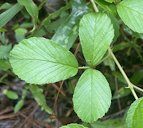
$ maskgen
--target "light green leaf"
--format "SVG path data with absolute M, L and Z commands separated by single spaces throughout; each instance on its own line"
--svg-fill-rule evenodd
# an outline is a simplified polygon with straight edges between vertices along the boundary
M 73 99 L 74 109 L 77 114 L 82 121 L 86 122 L 91 123 L 104 116 L 104 115 L 108 110 L 110 106 L 111 102 L 111 91 L 108 83 L 106 79 L 101 72 L 96 70 L 90 69 L 89 69 L 85 71 L 80 78 L 75 88 L 74 95 L 73 94 Z
M 73 76 L 77 73 L 78 69 L 78 64 L 76 59 L 73 54 L 66 49 L 52 41 L 44 38 L 40 38 L 32 37 L 33 38 L 26 39 L 22 41 L 17 45 L 14 48 L 10 53 L 10 62 L 12 66 L 14 73 L 24 80 L 28 83 L 35 84 L 42 84 L 58 82 L 59 81 L 64 80 Z
M 15 5 L 11 7 L 11 8 L 4 12 L 0 14 L 0 29 L 2 27 L 10 21 L 22 8 L 22 6 L 18 4 L 15 4 Z
M 12 5 L 12 4 L 7 2 L 5 2 L 0 6 L 0 10 L 4 9 L 8 9 L 13 6 Z
M 18 96 L 16 92 L 9 90 L 5 89 L 3 92 L 3 94 L 7 96 L 9 99 L 13 99 L 14 100 L 18 99 Z
M 110 18 L 105 14 L 103 13 L 96 13 L 98 14 L 92 13 L 90 13 L 82 17 L 80 24 L 79 33 L 81 44 L 84 56 L 88 64 L 88 65 L 93 66 L 97 64 L 102 58 L 106 52 L 110 45 L 113 39 L 114 35 L 113 24 L 112 26 Z
M 143 21 L 142 23 L 143 17 L 143 0 L 125 0 L 121 2 L 120 2 L 118 6 L 117 5 L 117 10 L 119 15 L 123 21 L 128 27 L 134 31 L 139 33 L 143 33 Z
M 127 123 L 128 128 L 142 128 L 143 126 L 143 98 L 139 98 L 138 100 L 134 101 L 134 104 L 133 102 L 129 109 L 127 113 L 126 123 Z
M 33 96 L 37 103 L 41 106 L 42 110 L 46 111 L 47 113 L 52 114 L 53 113 L 51 109 L 47 104 L 46 97 L 44 96 L 42 88 L 41 88 L 36 85 L 29 85 L 28 87 L 30 90 Z
M 18 101 L 14 108 L 14 112 L 16 113 L 17 112 L 22 108 L 24 104 L 24 100 L 22 99 L 19 101 Z
M 88 128 L 83 126 L 83 125 L 72 123 L 73 124 L 69 124 L 65 126 L 59 127 L 62 128 Z
M 117 38 L 118 38 L 120 33 L 119 32 L 119 22 L 117 18 L 116 18 L 118 14 L 117 15 L 117 10 L 115 4 L 108 3 L 102 0 L 96 0 L 96 2 L 99 6 L 100 7 L 106 12 L 111 20 L 112 24 L 113 24 L 114 32 L 115 36 L 114 37 L 113 42 L 116 42 Z
M 17 28 L 15 31 L 15 37 L 17 42 L 19 42 L 24 39 L 25 39 L 25 35 L 27 32 L 28 31 L 24 28 Z
M 24 6 L 27 11 L 36 22 L 38 21 L 38 13 L 39 13 L 37 5 L 32 1 L 34 0 L 17 0 L 19 4 Z

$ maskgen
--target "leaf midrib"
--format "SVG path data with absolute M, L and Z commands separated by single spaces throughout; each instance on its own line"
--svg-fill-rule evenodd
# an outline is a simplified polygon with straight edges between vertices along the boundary
M 70 67 L 78 69 L 76 68 L 78 67 L 75 67 L 72 65 L 65 64 L 60 62 L 56 62 L 47 60 L 37 59 L 31 59 L 27 58 L 21 59 L 22 58 L 15 59 L 17 58 L 11 58 L 14 60 L 24 60 L 22 61 L 26 60 L 39 61 L 43 61 L 53 63 L 59 64 Z

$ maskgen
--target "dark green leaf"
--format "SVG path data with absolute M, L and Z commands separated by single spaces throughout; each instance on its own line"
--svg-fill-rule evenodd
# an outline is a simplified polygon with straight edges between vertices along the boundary
M 0 60 L 0 70 L 2 70 L 6 71 L 11 68 L 10 63 L 6 60 Z
M 4 12 L 0 14 L 0 29 L 2 27 L 10 21 L 22 8 L 23 7 L 19 4 L 15 4 L 15 5 L 11 7 L 11 8 Z
M 84 14 L 86 13 L 88 9 L 85 2 L 82 0 L 73 0 L 72 7 L 72 12 L 70 16 L 65 19 L 65 23 L 64 21 L 61 26 L 58 29 L 52 38 L 52 39 L 58 43 L 59 43 L 65 47 L 69 49 L 71 48 L 76 39 L 78 35 L 77 29 L 78 27 L 78 23 L 80 19 L 83 15 Z
M 143 69 L 140 70 L 135 72 L 131 78 L 131 81 L 135 84 L 139 84 L 139 81 L 140 83 L 143 79 Z
M 1 45 L 0 48 L 0 59 L 7 59 L 9 57 L 9 53 L 12 47 L 10 43 L 9 45 Z
M 122 119 L 111 119 L 113 120 L 110 119 L 106 121 L 98 121 L 92 124 L 91 123 L 91 128 L 126 128 L 125 121 Z
M 35 22 L 39 21 L 38 20 L 38 15 L 39 11 L 37 5 L 32 1 L 34 0 L 17 0 L 19 4 L 24 6 L 28 13 L 31 15 Z

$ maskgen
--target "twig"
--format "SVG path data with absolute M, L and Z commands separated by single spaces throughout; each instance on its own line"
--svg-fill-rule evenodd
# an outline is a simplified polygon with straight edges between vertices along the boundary
M 28 119 L 30 120 L 27 120 L 29 123 L 33 124 L 37 127 L 39 127 L 39 122 L 36 121 L 30 118 Z M 26 119 L 27 119 L 27 116 L 22 113 L 19 112 L 19 115 L 25 118 Z
M 74 53 L 75 57 L 76 56 L 78 52 L 80 47 L 80 43 L 78 43 Z
M 128 85 L 128 87 L 131 91 L 133 95 L 136 100 L 138 99 L 138 97 L 135 91 L 134 92 L 134 88 L 133 84 L 132 84 L 124 71 L 119 62 L 113 53 L 110 47 L 108 50 L 113 59 L 120 71 L 126 81 Z
M 61 91 L 58 91 L 56 98 L 55 96 L 54 108 L 56 116 L 57 116 L 57 105 L 58 99 L 60 92 Z M 60 86 L 59 90 L 61 90 L 64 82 L 63 80 L 60 85 Z
M 90 0 L 93 6 L 95 12 L 99 12 L 99 11 L 94 1 L 95 0 Z
M 110 47 L 108 50 L 110 54 L 115 62 L 119 69 L 126 81 L 128 85 L 128 87 L 131 91 L 133 95 L 136 100 L 138 99 L 138 97 L 134 89 L 134 87 L 132 83 L 130 81 L 123 69 L 115 56 Z M 92 4 L 95 11 L 95 12 L 99 12 L 99 11 L 94 1 L 95 0 L 90 0 Z
M 119 111 L 123 110 L 122 109 L 120 99 L 118 98 L 117 100 Z M 115 85 L 117 93 L 119 89 L 118 86 L 118 82 L 116 76 L 115 78 Z
M 65 96 L 65 94 L 59 87 L 58 88 L 56 84 L 51 84 L 54 88 L 64 96 Z
M 34 109 L 30 114 L 23 122 L 19 127 L 20 128 L 24 127 L 23 126 L 29 119 L 37 110 L 39 107 L 37 104 Z

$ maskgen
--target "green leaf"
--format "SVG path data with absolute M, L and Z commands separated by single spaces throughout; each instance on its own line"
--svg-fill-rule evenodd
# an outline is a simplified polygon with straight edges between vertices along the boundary
M 112 59 L 110 55 L 108 58 L 104 60 L 104 64 L 105 66 L 109 66 L 112 71 L 115 71 L 115 63 L 113 59 L 113 57 Z
M 112 26 L 110 18 L 105 14 L 103 13 L 96 13 L 98 14 L 92 13 L 90 13 L 82 17 L 80 24 L 79 33 L 81 44 L 84 56 L 88 64 L 88 65 L 93 66 L 99 63 L 99 62 L 102 58 L 106 52 L 110 45 L 113 39 L 114 35 L 113 24 Z
M 25 39 L 25 34 L 27 33 L 27 29 L 23 28 L 17 28 L 15 31 L 15 37 L 17 42 L 19 42 L 24 39 Z
M 116 6 L 115 5 L 102 0 L 103 1 L 99 0 L 96 0 L 96 2 L 99 6 L 100 7 L 105 11 L 114 16 L 118 15 L 117 14 Z
M 135 84 L 139 84 L 143 79 L 143 69 L 141 69 L 135 72 L 134 73 L 132 77 L 131 78 L 131 82 Z
M 9 45 L 4 45 L 0 46 L 0 59 L 7 59 L 9 57 L 9 53 L 12 47 L 10 43 Z
M 6 71 L 11 68 L 10 63 L 6 60 L 0 60 L 0 70 L 2 70 Z
M 116 94 L 114 94 L 112 99 L 117 99 L 122 98 L 129 95 L 131 92 L 130 90 L 124 87 L 121 88 L 114 93 Z
M 114 52 L 121 51 L 123 50 L 131 47 L 131 44 L 127 42 L 122 42 L 118 44 L 113 47 L 113 50 Z
M 126 127 L 125 122 L 124 120 L 119 118 L 120 119 L 112 119 L 104 121 L 98 121 L 92 124 L 91 123 L 91 128 L 126 128 L 125 125 Z
M 83 125 L 72 123 L 73 124 L 69 124 L 65 126 L 59 127 L 62 128 L 88 128 L 83 126 Z
M 39 13 L 37 5 L 32 1 L 34 0 L 17 0 L 19 4 L 24 6 L 27 11 L 31 16 L 34 20 L 36 23 L 38 21 L 38 17 Z
M 73 99 L 74 109 L 77 114 L 82 121 L 86 122 L 91 123 L 104 116 L 104 115 L 108 110 L 110 106 L 111 102 L 111 91 L 108 83 L 106 79 L 100 71 L 95 70 L 91 69 L 87 69 L 82 75 L 79 80 L 75 88 Z
M 43 90 L 36 85 L 32 85 L 28 86 L 28 87 L 32 93 L 33 96 L 36 101 L 41 107 L 43 110 L 50 114 L 52 114 L 52 112 L 51 108 L 47 105 L 45 95 L 44 97 Z
M 10 21 L 22 8 L 22 6 L 18 4 L 15 4 L 15 5 L 11 7 L 11 8 L 4 12 L 0 14 L 0 29 L 2 27 Z
M 7 96 L 9 99 L 13 99 L 14 100 L 18 99 L 18 96 L 16 92 L 9 90 L 5 89 L 3 92 L 3 94 Z
M 119 36 L 120 32 L 119 34 L 119 22 L 117 18 L 116 18 L 118 14 L 117 11 L 115 4 L 108 3 L 102 0 L 96 0 L 96 2 L 99 6 L 100 7 L 106 12 L 111 20 L 111 21 L 113 25 L 115 35 L 113 41 L 114 43 L 116 41 Z
M 12 5 L 12 4 L 5 2 L 0 6 L 0 10 L 4 9 L 8 9 L 13 6 Z
M 77 38 L 78 37 L 78 33 L 77 28 L 78 30 L 78 24 L 81 17 L 87 12 L 88 8 L 86 4 L 83 0 L 73 0 L 72 7 L 72 12 L 69 17 L 68 16 L 65 20 L 65 22 L 64 22 L 60 25 L 58 29 L 52 38 L 52 39 L 58 43 L 59 43 L 65 47 L 69 49 L 70 49 Z
M 120 2 L 117 7 L 117 10 L 119 15 L 123 21 L 128 27 L 134 31 L 139 33 L 143 33 L 143 21 L 142 23 L 143 17 L 143 0 L 125 0 L 121 2 Z
M 22 108 L 24 104 L 24 100 L 22 99 L 19 101 L 18 101 L 14 108 L 14 112 L 16 113 L 17 112 Z
M 32 37 L 33 38 L 26 39 L 22 41 L 17 45 L 14 48 L 11 52 L 10 55 L 10 62 L 12 66 L 14 73 L 16 74 L 22 79 L 29 83 L 34 84 L 42 84 L 58 82 L 59 81 L 64 80 L 73 76 L 77 73 L 78 69 L 78 64 L 76 59 L 73 54 L 66 49 L 52 41 L 44 38 L 40 38 Z
M 133 102 L 129 109 L 127 113 L 126 123 L 127 123 L 128 128 L 142 128 L 143 126 L 143 98 L 139 98 L 139 99 Z

